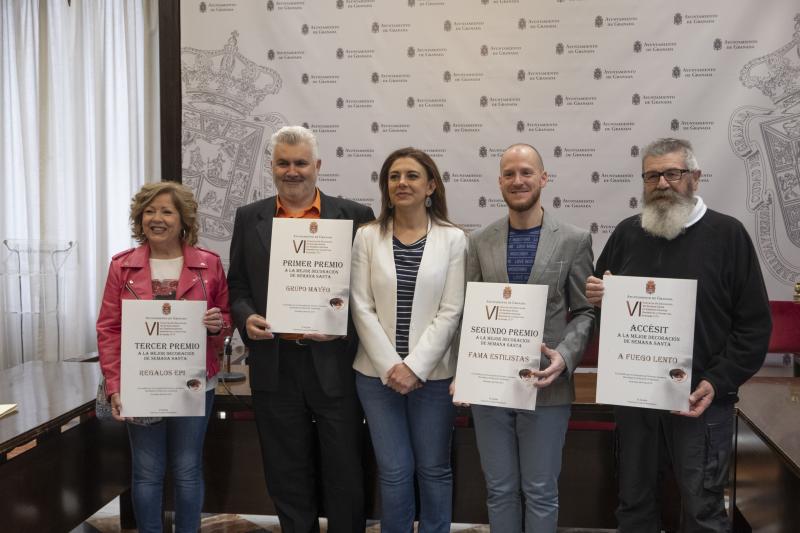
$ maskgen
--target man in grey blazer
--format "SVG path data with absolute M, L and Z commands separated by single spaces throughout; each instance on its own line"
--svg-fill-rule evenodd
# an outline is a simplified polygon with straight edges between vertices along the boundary
M 593 257 L 589 232 L 556 220 L 542 209 L 540 194 L 549 179 L 540 155 L 534 147 L 526 144 L 515 144 L 506 149 L 500 160 L 499 186 L 509 211 L 507 216 L 470 235 L 466 276 L 468 281 L 541 284 L 549 286 L 540 370 L 536 373 L 538 391 L 536 409 L 532 411 L 475 405 L 472 409 L 482 466 L 487 483 L 489 518 L 492 531 L 522 532 L 523 519 L 520 492 L 525 496 L 525 530 L 538 532 L 555 532 L 558 518 L 558 478 L 560 471 L 562 450 L 574 394 L 572 375 L 582 356 L 593 327 L 593 307 L 586 299 L 583 289 L 586 277 L 591 274 Z

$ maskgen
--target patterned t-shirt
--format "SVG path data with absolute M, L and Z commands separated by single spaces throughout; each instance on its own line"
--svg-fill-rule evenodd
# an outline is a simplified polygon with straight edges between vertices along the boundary
M 151 280 L 154 299 L 161 300 L 172 300 L 176 297 L 178 282 L 183 265 L 183 256 L 172 259 L 150 259 Z
M 508 277 L 510 282 L 524 284 L 528 282 L 538 247 L 538 244 L 541 231 L 541 226 L 522 230 L 514 229 L 509 225 L 507 253 L 507 269 Z

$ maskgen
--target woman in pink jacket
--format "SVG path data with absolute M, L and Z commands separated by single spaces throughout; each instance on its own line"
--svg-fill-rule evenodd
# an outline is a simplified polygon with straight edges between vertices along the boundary
M 112 259 L 97 323 L 98 345 L 101 366 L 114 418 L 121 421 L 120 380 L 120 343 L 122 299 L 206 300 L 208 308 L 202 321 L 207 331 L 206 416 L 190 417 L 168 417 L 157 423 L 145 425 L 128 418 L 128 429 L 133 460 L 132 491 L 134 510 L 139 532 L 160 532 L 164 473 L 169 462 L 175 485 L 176 531 L 195 533 L 199 528 L 204 489 L 202 466 L 202 448 L 209 415 L 212 407 L 218 369 L 217 354 L 230 327 L 228 292 L 225 275 L 219 256 L 212 252 L 196 247 L 198 227 L 196 218 L 197 204 L 190 190 L 174 181 L 146 184 L 132 199 L 130 217 L 133 236 L 141 245 L 116 255 Z

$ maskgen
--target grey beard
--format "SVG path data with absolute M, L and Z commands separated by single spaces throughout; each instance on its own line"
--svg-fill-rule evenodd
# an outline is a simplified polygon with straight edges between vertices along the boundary
M 674 203 L 664 205 L 664 202 L 645 202 L 641 216 L 641 223 L 646 232 L 657 237 L 661 237 L 670 240 L 674 239 L 684 231 L 684 227 L 690 216 L 694 207 L 694 201 L 693 197 L 688 198 L 676 194 Z

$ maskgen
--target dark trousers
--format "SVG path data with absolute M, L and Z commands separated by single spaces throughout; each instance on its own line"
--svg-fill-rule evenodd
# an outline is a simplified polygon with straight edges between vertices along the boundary
M 318 493 L 319 486 L 330 533 L 363 533 L 365 528 L 362 463 L 362 444 L 363 416 L 354 390 L 345 396 L 332 398 L 323 394 L 309 349 L 289 342 L 281 341 L 279 365 L 280 383 L 278 391 L 253 391 L 253 404 L 260 441 L 267 487 L 277 511 L 283 533 L 315 533 L 319 531 L 318 517 L 320 512 Z
M 619 533 L 656 533 L 661 531 L 659 496 L 659 473 L 663 467 L 662 460 L 670 460 L 679 487 L 681 502 L 680 531 L 686 533 L 713 532 L 729 532 L 731 526 L 724 507 L 724 489 L 728 481 L 734 422 L 733 404 L 712 405 L 698 418 L 689 418 L 662 411 L 618 406 L 615 411 L 619 440 L 619 506 L 616 513 Z

